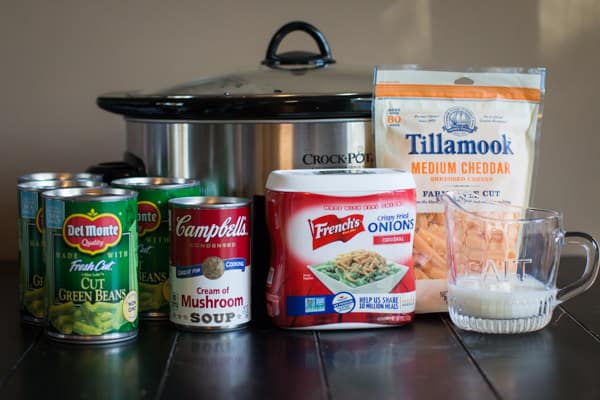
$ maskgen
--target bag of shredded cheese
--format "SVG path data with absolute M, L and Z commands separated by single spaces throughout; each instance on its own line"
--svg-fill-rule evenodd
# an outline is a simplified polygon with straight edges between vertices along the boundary
M 414 241 L 413 255 L 416 277 L 416 313 L 447 311 L 446 297 L 448 268 L 444 210 L 437 197 L 445 191 L 470 191 L 485 199 L 506 202 L 520 206 L 528 206 L 532 189 L 544 94 L 545 68 L 522 69 L 514 68 L 502 68 L 455 71 L 427 70 L 412 66 L 384 66 L 375 68 L 375 86 L 373 106 L 376 163 L 377 167 L 403 168 L 414 175 L 417 191 L 417 218 Z M 478 243 L 466 244 L 476 250 Z

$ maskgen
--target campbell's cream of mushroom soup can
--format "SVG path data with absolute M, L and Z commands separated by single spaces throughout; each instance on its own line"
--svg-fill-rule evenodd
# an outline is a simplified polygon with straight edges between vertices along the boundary
M 196 196 L 178 198 L 169 200 L 170 258 L 170 321 L 184 330 L 207 331 L 224 331 L 245 327 L 251 319 L 250 305 L 251 273 L 250 248 L 250 201 L 244 198 L 230 197 L 207 197 Z
M 411 174 L 400 170 L 387 169 L 274 170 L 269 176 L 266 187 L 267 222 L 271 239 L 271 261 L 266 290 L 268 314 L 277 326 L 300 329 L 337 329 L 387 327 L 405 324 L 412 320 L 415 307 L 415 281 L 412 260 L 412 247 L 416 214 L 416 201 L 415 184 Z

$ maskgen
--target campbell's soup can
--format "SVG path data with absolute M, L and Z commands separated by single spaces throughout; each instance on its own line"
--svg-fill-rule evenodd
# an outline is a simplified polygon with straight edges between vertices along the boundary
M 71 180 L 23 180 L 19 179 L 20 183 L 17 185 L 18 201 L 18 214 L 19 256 L 20 271 L 19 296 L 21 317 L 23 321 L 37 325 L 42 325 L 45 319 L 44 300 L 44 282 L 45 276 L 44 245 L 43 235 L 44 229 L 44 213 L 42 193 L 53 189 L 75 187 L 101 187 L 105 185 L 100 181 L 83 179 Z M 25 175 L 25 176 L 42 178 L 38 175 L 57 177 L 53 174 L 40 174 Z
M 267 223 L 271 240 L 271 263 L 266 284 L 267 312 L 275 325 L 286 328 L 307 329 L 340 329 L 388 327 L 406 324 L 413 320 L 416 291 L 412 257 L 412 251 L 416 214 L 416 196 L 414 179 L 410 173 L 392 169 L 275 170 L 269 175 L 266 186 Z
M 201 195 L 200 181 L 180 178 L 160 177 L 131 177 L 111 181 L 111 186 L 119 188 L 134 190 L 138 193 L 138 235 L 139 291 L 140 319 L 167 319 L 169 315 L 169 257 L 168 200 L 174 198 Z
M 241 328 L 247 325 L 251 319 L 250 306 L 251 274 L 250 245 L 250 201 L 244 198 L 230 197 L 185 197 L 169 200 L 169 225 L 171 241 L 170 273 L 171 293 L 170 320 L 178 327 L 188 330 L 223 331 Z
M 49 191 L 42 194 L 44 200 L 46 265 L 45 306 L 47 316 L 46 331 L 49 338 L 63 342 L 99 344 L 119 342 L 135 338 L 138 332 L 137 227 L 137 193 L 129 190 L 110 188 L 70 188 Z

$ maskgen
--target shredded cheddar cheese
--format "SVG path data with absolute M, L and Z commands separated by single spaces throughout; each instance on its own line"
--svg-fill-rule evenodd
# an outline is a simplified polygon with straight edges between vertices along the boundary
M 506 202 L 519 206 L 527 206 L 530 200 L 531 188 L 535 167 L 535 156 L 538 139 L 544 90 L 545 68 L 507 69 L 498 68 L 475 71 L 437 71 L 402 66 L 376 68 L 373 122 L 375 133 L 376 166 L 398 168 L 412 172 L 417 188 L 417 218 L 414 237 L 413 258 L 417 280 L 417 299 L 416 312 L 433 312 L 446 311 L 445 297 L 448 269 L 447 262 L 446 225 L 439 195 L 446 191 L 471 192 L 486 200 Z M 477 227 L 466 224 L 457 240 L 475 256 L 480 249 L 496 246 L 499 252 L 515 251 L 516 241 L 502 232 L 483 238 Z

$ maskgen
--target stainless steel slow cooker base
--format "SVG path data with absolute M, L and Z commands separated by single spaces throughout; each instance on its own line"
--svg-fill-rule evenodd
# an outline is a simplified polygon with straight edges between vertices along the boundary
M 127 124 L 127 151 L 140 159 L 144 163 L 147 176 L 163 176 L 200 179 L 209 195 L 243 196 L 262 195 L 268 174 L 276 169 L 336 168 L 353 167 L 373 167 L 373 155 L 370 119 L 269 121 L 167 121 L 128 119 Z

